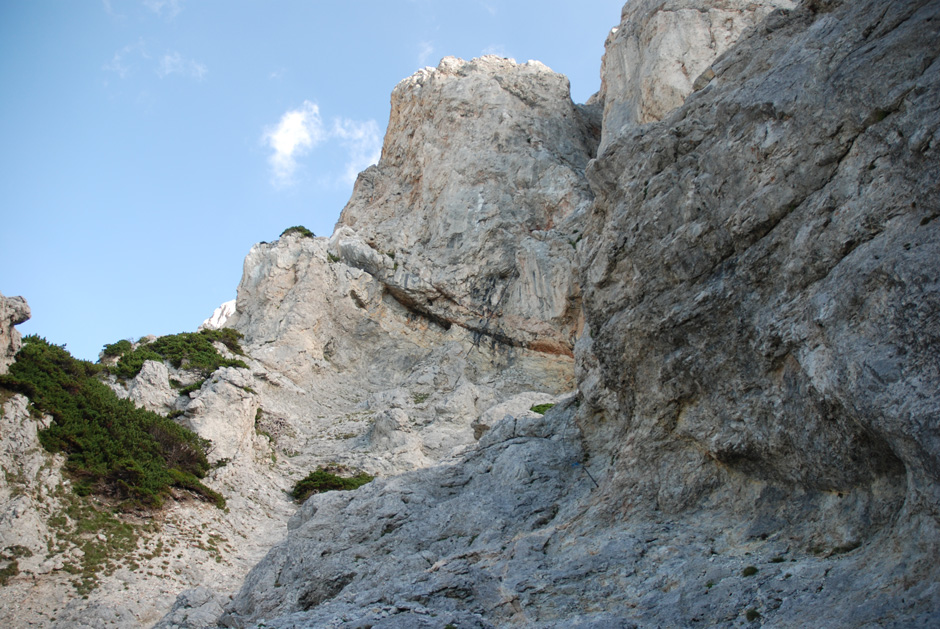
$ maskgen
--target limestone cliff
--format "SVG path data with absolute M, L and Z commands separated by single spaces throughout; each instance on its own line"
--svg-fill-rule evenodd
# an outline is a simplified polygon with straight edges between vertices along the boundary
M 776 12 L 712 66 L 715 77 L 660 125 L 633 128 L 611 143 L 587 171 L 597 196 L 587 230 L 583 282 L 592 353 L 608 396 L 600 406 L 619 428 L 610 472 L 632 496 L 650 498 L 667 513 L 689 508 L 714 495 L 752 521 L 753 536 L 797 529 L 800 544 L 830 548 L 865 543 L 884 527 L 938 514 L 937 366 L 937 224 L 937 4 L 921 2 L 854 2 Z
M 794 0 L 720 0 L 709 2 L 698 0 L 633 0 L 624 7 L 621 23 L 611 31 L 606 42 L 601 72 L 601 88 L 598 96 L 603 105 L 602 147 L 621 134 L 624 127 L 661 120 L 668 113 L 683 103 L 698 81 L 706 81 L 713 73 L 709 66 L 745 32 L 777 8 L 791 9 L 798 3 Z
M 599 131 L 599 111 L 571 103 L 567 79 L 537 62 L 519 63 L 489 55 L 469 62 L 446 57 L 436 69 L 425 68 L 397 85 L 392 94 L 389 125 L 380 162 L 360 175 L 351 200 L 341 215 L 333 246 L 334 254 L 374 275 L 405 307 L 507 344 L 570 356 L 580 325 L 580 295 L 575 273 L 580 219 L 593 197 L 583 173 L 596 148 Z M 376 253 L 363 251 L 362 242 Z
M 605 144 L 585 171 L 595 198 L 581 225 L 579 283 L 587 327 L 577 343 L 579 397 L 535 420 L 506 417 L 449 467 L 425 469 L 345 495 L 314 497 L 291 522 L 289 537 L 253 570 L 221 620 L 230 627 L 264 620 L 266 626 L 536 626 L 688 626 L 696 623 L 843 626 L 929 624 L 937 622 L 938 478 L 938 243 L 938 177 L 940 2 L 815 2 L 769 11 L 769 5 L 750 4 L 758 13 L 726 23 L 728 34 L 756 22 L 738 42 L 688 73 L 689 83 L 675 100 L 650 96 L 662 106 L 656 113 L 618 114 L 626 99 L 613 94 L 621 65 L 605 59 Z M 621 28 L 654 49 L 668 3 L 628 3 Z M 361 233 L 383 233 L 362 225 L 349 208 L 343 219 Z M 390 261 L 375 273 L 388 285 L 396 270 Z M 375 249 L 398 251 L 397 240 L 386 234 Z M 694 32 L 709 3 L 692 12 Z M 376 223 L 403 219 L 379 215 Z
M 228 496 L 228 511 L 181 500 L 164 513 L 134 555 L 84 599 L 71 595 L 63 569 L 74 547 L 65 543 L 41 559 L 16 558 L 22 572 L 4 589 L 0 620 L 12 625 L 56 619 L 58 627 L 143 626 L 176 627 L 459 627 L 817 626 L 931 626 L 940 622 L 940 431 L 940 233 L 940 70 L 940 3 L 936 0 L 631 0 L 607 42 L 599 93 L 588 106 L 571 103 L 566 79 L 538 63 L 487 57 L 422 69 L 395 87 L 381 161 L 361 174 L 331 238 L 291 231 L 248 252 L 236 301 L 208 321 L 243 333 L 243 366 L 220 368 L 204 382 L 182 368 L 151 360 L 134 379 L 110 385 L 137 404 L 169 414 L 214 442 L 207 485 Z M 0 455 L 17 476 L 0 485 L 0 541 L 37 553 L 57 537 L 46 525 L 62 509 L 60 463 L 40 451 L 24 397 L 5 399 Z M 304 474 L 326 463 L 367 470 L 380 478 L 356 491 L 318 494 L 296 509 L 284 492 Z M 15 517 L 39 531 L 17 538 Z M 57 493 L 47 504 L 30 497 Z

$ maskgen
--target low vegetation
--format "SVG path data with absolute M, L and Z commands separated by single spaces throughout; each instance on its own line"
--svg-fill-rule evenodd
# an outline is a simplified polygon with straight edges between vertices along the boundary
M 224 506 L 224 498 L 201 482 L 209 469 L 206 454 L 209 442 L 164 416 L 138 408 L 131 401 L 119 399 L 112 390 L 98 379 L 102 366 L 73 358 L 65 349 L 36 336 L 28 336 L 7 375 L 0 376 L 0 387 L 26 395 L 36 411 L 53 416 L 53 424 L 39 432 L 40 442 L 49 452 L 67 454 L 66 469 L 72 477 L 75 491 L 80 495 L 97 494 L 118 499 L 124 509 L 160 506 L 173 488 L 188 490 L 220 507 Z
M 168 362 L 176 368 L 197 371 L 205 378 L 220 367 L 248 367 L 245 363 L 238 359 L 227 359 L 220 354 L 213 344 L 218 341 L 236 355 L 245 355 L 239 341 L 244 337 L 234 329 L 224 328 L 215 330 L 204 330 L 193 333 L 183 333 L 160 337 L 150 343 L 143 343 L 132 349 L 130 342 L 122 341 L 104 347 L 105 356 L 120 356 L 118 363 L 107 368 L 109 372 L 123 379 L 133 378 L 139 373 L 146 361 L 151 360 Z
M 97 587 L 101 576 L 109 575 L 122 566 L 135 567 L 134 559 L 141 537 L 153 532 L 153 525 L 146 526 L 124 521 L 108 509 L 106 505 L 64 494 L 60 496 L 64 503 L 62 512 L 49 519 L 49 525 L 56 532 L 55 541 L 50 540 L 50 554 L 68 557 L 62 570 L 72 576 L 72 583 L 79 595 L 86 595 Z M 81 553 L 69 552 L 74 548 L 80 549 Z
M 298 234 L 303 237 L 311 238 L 315 238 L 315 234 L 310 230 L 303 226 L 293 226 L 286 229 L 281 233 L 281 237 L 292 234 Z
M 373 480 L 374 477 L 364 472 L 359 472 L 351 476 L 340 476 L 336 472 L 345 473 L 350 471 L 340 466 L 321 467 L 321 466 L 296 484 L 291 492 L 291 496 L 298 502 L 303 502 L 313 494 L 337 490 L 353 490 Z
M 119 357 L 133 349 L 132 343 L 128 340 L 124 339 L 111 344 L 105 345 L 102 352 L 104 357 Z
M 529 409 L 533 412 L 543 415 L 551 408 L 555 405 L 552 403 L 546 403 L 534 405 Z
M 18 558 L 29 557 L 33 554 L 30 549 L 19 545 L 7 546 L 0 555 L 0 564 L 3 564 L 0 568 L 0 586 L 5 586 L 11 578 L 19 574 Z

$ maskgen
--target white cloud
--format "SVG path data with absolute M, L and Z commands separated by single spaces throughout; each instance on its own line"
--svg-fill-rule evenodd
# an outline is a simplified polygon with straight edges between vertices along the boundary
M 268 159 L 272 175 L 272 184 L 280 189 L 294 184 L 294 176 L 299 166 L 299 160 L 315 147 L 326 142 L 335 143 L 337 152 L 344 151 L 346 156 L 343 172 L 337 179 L 344 184 L 353 184 L 360 171 L 377 162 L 381 155 L 382 135 L 378 125 L 374 120 L 359 121 L 343 118 L 334 118 L 330 126 L 324 125 L 317 105 L 306 100 L 300 108 L 287 111 L 277 124 L 265 130 L 261 140 L 273 151 Z
M 144 6 L 158 15 L 163 16 L 165 10 L 167 19 L 173 19 L 182 11 L 182 0 L 143 0 Z
M 202 80 L 208 72 L 208 68 L 203 64 L 191 59 L 186 59 L 181 56 L 179 52 L 167 52 L 160 60 L 156 72 L 162 79 L 172 74 L 179 74 L 193 78 L 197 80 Z
M 157 60 L 153 61 L 142 38 L 135 43 L 127 45 L 115 52 L 110 62 L 104 65 L 102 69 L 115 74 L 121 79 L 126 79 L 136 73 L 140 65 L 153 67 L 156 74 L 161 78 L 176 74 L 202 81 L 209 71 L 205 64 L 183 57 L 178 51 L 169 51 Z
M 272 183 L 277 187 L 284 187 L 293 183 L 293 177 L 297 167 L 297 159 L 305 154 L 314 146 L 324 140 L 325 135 L 318 105 L 305 100 L 299 109 L 287 111 L 281 118 L 277 125 L 266 130 L 262 140 L 274 150 L 268 161 L 272 169 Z
M 138 57 L 144 59 L 150 58 L 146 51 L 143 41 L 139 40 L 137 43 L 128 45 L 115 52 L 111 61 L 103 66 L 103 69 L 117 74 L 119 78 L 124 79 L 133 74 L 136 69 L 135 61 Z
M 377 123 L 373 120 L 358 122 L 347 119 L 334 120 L 333 135 L 339 139 L 342 145 L 346 147 L 349 156 L 343 178 L 345 182 L 350 184 L 354 183 L 359 172 L 378 162 L 381 155 L 382 139 Z
M 434 47 L 430 41 L 420 42 L 420 50 L 418 56 L 418 66 L 426 66 L 432 55 L 434 51 Z

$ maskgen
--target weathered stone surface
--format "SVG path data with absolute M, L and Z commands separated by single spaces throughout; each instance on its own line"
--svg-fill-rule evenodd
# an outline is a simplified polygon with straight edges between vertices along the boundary
M 202 586 L 181 592 L 170 613 L 155 625 L 153 629 L 174 629 L 178 627 L 208 627 L 216 625 L 216 621 L 224 611 L 222 605 L 225 601 L 209 587 Z
M 599 129 L 594 112 L 571 103 L 567 79 L 535 61 L 521 64 L 491 55 L 469 61 L 446 57 L 436 69 L 425 68 L 398 84 L 393 92 L 389 124 L 380 163 L 361 174 L 331 242 L 331 253 L 375 276 L 407 308 L 501 341 L 543 351 L 570 355 L 580 325 L 577 283 L 571 271 L 575 265 L 579 220 L 592 196 L 584 178 L 584 167 L 595 151 Z
M 173 389 L 169 381 L 170 375 L 168 367 L 164 363 L 155 361 L 145 361 L 139 374 L 128 384 L 127 395 L 134 404 L 142 408 L 163 414 L 173 410 L 179 394 Z
M 561 494 L 578 495 L 587 490 L 579 471 L 569 465 L 569 460 L 581 456 L 576 441 L 571 440 L 572 414 L 557 413 L 552 416 L 505 420 L 505 430 L 494 429 L 456 464 L 430 468 L 371 483 L 354 492 L 333 492 L 312 497 L 289 522 L 290 537 L 253 570 L 222 620 L 230 626 L 265 618 L 269 626 L 329 626 L 344 617 L 351 623 L 382 622 L 381 626 L 421 626 L 440 613 L 458 617 L 472 626 L 493 626 L 479 615 L 495 607 L 504 607 L 508 618 L 514 613 L 500 586 L 498 574 L 506 565 L 501 547 L 513 540 L 528 553 L 545 546 L 550 534 L 542 529 L 555 517 Z
M 524 392 L 486 410 L 472 425 L 475 438 L 479 439 L 492 426 L 508 416 L 531 419 L 536 417 L 537 413 L 531 410 L 534 406 L 547 404 L 556 405 L 561 398 L 542 392 Z
M 602 82 L 598 97 L 604 107 L 601 148 L 620 135 L 624 126 L 642 124 L 660 120 L 683 103 L 692 90 L 703 88 L 714 74 L 709 66 L 747 30 L 759 22 L 775 9 L 791 9 L 798 3 L 794 0 L 722 0 L 707 2 L 700 0 L 634 0 L 624 7 L 621 23 L 613 29 L 607 39 L 601 72 Z
M 5 373 L 14 360 L 14 356 L 21 346 L 21 334 L 13 327 L 26 321 L 31 317 L 30 307 L 22 297 L 6 297 L 0 294 L 0 374 Z
M 38 430 L 51 424 L 51 417 L 33 418 L 29 411 L 27 398 L 21 395 L 15 395 L 3 400 L 0 418 L 0 467 L 3 471 L 0 481 L 0 568 L 9 569 L 13 564 L 19 572 L 41 574 L 49 572 L 54 564 L 47 561 L 48 541 L 51 535 L 47 521 L 58 505 L 54 493 L 61 480 L 62 457 L 55 457 L 46 452 L 39 443 Z
M 448 464 L 402 475 L 349 494 L 314 497 L 291 522 L 289 538 L 254 569 L 222 620 L 231 627 L 264 619 L 266 626 L 418 626 L 436 614 L 458 614 L 475 626 L 688 626 L 694 623 L 800 625 L 813 609 L 812 623 L 828 626 L 930 625 L 938 622 L 938 440 L 936 421 L 940 390 L 937 215 L 940 127 L 937 60 L 940 2 L 824 2 L 773 14 L 725 55 L 709 61 L 714 77 L 659 123 L 623 128 L 587 170 L 597 196 L 585 232 L 581 281 L 589 331 L 577 344 L 582 399 L 535 419 L 508 417 L 483 434 L 479 443 Z M 348 232 L 333 250 L 382 274 L 390 263 L 368 253 Z M 403 409 L 394 427 L 406 425 Z
M 587 171 L 597 196 L 585 239 L 584 302 L 592 340 L 586 343 L 579 379 L 590 383 L 598 416 L 584 415 L 583 424 L 601 460 L 611 460 L 612 496 L 650 502 L 667 515 L 716 506 L 749 525 L 749 536 L 789 535 L 793 547 L 827 552 L 895 540 L 917 578 L 936 580 L 934 560 L 917 554 L 938 545 L 940 438 L 936 418 L 940 403 L 940 293 L 935 279 L 940 272 L 940 236 L 937 231 L 940 149 L 938 2 L 832 2 L 775 13 L 712 66 L 716 78 L 660 124 L 630 128 L 610 143 Z M 936 595 L 919 592 L 921 608 L 936 604 Z M 858 582 L 853 598 L 869 588 Z
M 605 142 L 593 163 L 597 111 L 571 105 L 563 79 L 541 66 L 488 57 L 468 62 L 447 59 L 396 87 L 382 162 L 364 173 L 332 239 L 289 234 L 251 250 L 229 324 L 245 334 L 248 369 L 224 369 L 192 396 L 172 402 L 183 420 L 218 443 L 208 484 L 228 497 L 228 513 L 192 501 L 172 504 L 154 541 L 188 540 L 169 555 L 105 579 L 87 601 L 62 596 L 62 558 L 12 582 L 17 602 L 54 598 L 61 627 L 151 623 L 186 589 L 160 626 L 377 627 L 524 627 L 738 626 L 933 626 L 940 623 L 940 434 L 939 217 L 940 169 L 940 1 L 814 0 L 791 10 L 793 2 L 628 2 L 604 62 Z M 294 514 L 285 492 L 303 475 L 328 461 L 381 476 L 358 491 L 315 495 Z M 225 599 L 253 563 L 273 545 L 230 602 Z M 26 618 L 4 602 L 0 623 Z M 575 348 L 578 396 L 564 396 L 573 387 L 571 348 Z M 552 400 L 557 404 L 542 417 L 527 409 Z M 162 389 L 162 374 L 153 373 L 149 389 Z
M 489 408 L 522 391 L 543 390 L 551 396 L 574 389 L 572 358 L 492 341 L 462 327 L 414 313 L 403 306 L 373 274 L 386 259 L 358 241 L 342 244 L 345 258 L 329 252 L 350 230 L 340 227 L 332 240 L 289 234 L 275 242 L 255 246 L 247 258 L 235 313 L 229 323 L 245 335 L 243 344 L 249 354 L 263 416 L 283 420 L 291 436 L 276 443 L 296 464 L 311 467 L 331 461 L 381 474 L 396 473 L 435 461 L 474 441 L 471 423 Z M 371 269 L 371 273 L 346 263 L 346 259 Z M 361 262 L 374 257 L 372 267 Z
M 201 436 L 213 442 L 209 456 L 210 462 L 233 458 L 243 452 L 250 452 L 254 449 L 255 422 L 259 404 L 258 398 L 252 387 L 255 382 L 247 369 L 224 367 L 216 371 L 203 386 L 205 393 L 196 397 L 186 407 L 181 423 Z

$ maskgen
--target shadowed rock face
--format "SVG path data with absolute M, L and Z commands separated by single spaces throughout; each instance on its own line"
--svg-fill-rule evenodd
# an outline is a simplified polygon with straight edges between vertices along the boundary
M 593 340 L 583 342 L 582 379 L 599 384 L 588 394 L 617 426 L 617 439 L 597 444 L 615 460 L 611 470 L 632 494 L 643 494 L 667 512 L 694 508 L 711 496 L 754 518 L 755 534 L 792 526 L 806 546 L 858 544 L 895 519 L 904 504 L 906 517 L 922 511 L 936 516 L 940 441 L 937 424 L 940 326 L 938 208 L 938 5 L 934 2 L 832 2 L 823 10 L 778 11 L 712 66 L 712 81 L 660 124 L 633 127 L 611 143 L 587 171 L 597 197 L 588 225 L 583 275 L 584 305 Z M 755 501 L 740 498 L 758 486 Z

